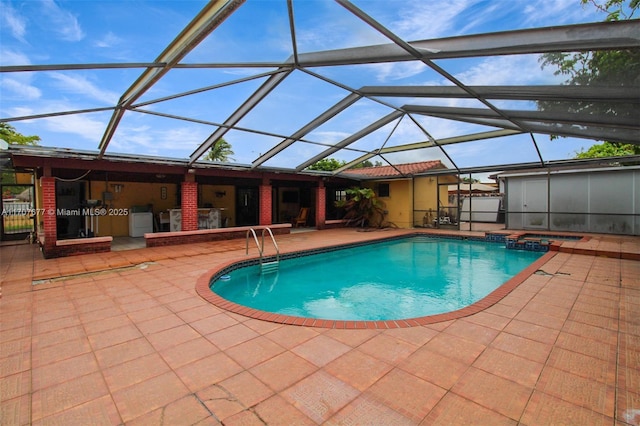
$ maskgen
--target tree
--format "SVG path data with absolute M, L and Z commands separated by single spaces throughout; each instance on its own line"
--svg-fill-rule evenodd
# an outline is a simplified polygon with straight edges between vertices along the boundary
M 346 162 L 342 160 L 338 160 L 333 158 L 325 158 L 320 160 L 308 167 L 309 170 L 326 171 L 331 171 L 336 170 L 340 168 L 346 164 Z
M 224 162 L 233 161 L 235 160 L 231 157 L 234 153 L 230 144 L 221 137 L 210 149 L 204 159 L 210 161 L 215 161 Z
M 344 219 L 347 219 L 347 226 L 351 225 L 364 228 L 366 226 L 379 228 L 390 225 L 384 221 L 385 211 L 385 204 L 378 199 L 374 191 L 369 188 L 359 188 L 356 187 L 345 190 L 348 199 L 336 201 L 335 204 L 338 208 L 343 208 L 345 211 Z
M 382 166 L 382 162 L 378 161 L 377 161 L 374 163 L 368 160 L 366 160 L 362 162 L 354 166 L 353 165 L 353 169 L 364 168 L 374 167 L 378 167 Z
M 332 158 L 325 158 L 321 160 L 308 167 L 309 170 L 332 171 L 336 170 L 342 167 L 347 164 L 345 160 L 339 160 Z M 368 167 L 377 167 L 382 166 L 382 162 L 376 160 L 375 164 L 368 160 L 362 162 L 353 166 L 352 169 L 356 169 Z
M 640 145 L 628 144 L 623 144 L 607 142 L 603 142 L 602 144 L 597 144 L 592 146 L 586 151 L 582 150 L 576 153 L 575 158 L 582 159 L 592 158 L 611 157 L 634 155 L 640 155 Z
M 559 52 L 543 54 L 540 59 L 543 68 L 550 66 L 558 67 L 554 74 L 567 76 L 566 85 L 634 87 L 640 86 L 640 49 L 621 49 L 601 51 Z M 537 106 L 544 111 L 564 111 L 603 116 L 632 117 L 639 115 L 637 106 L 630 104 L 607 102 L 574 102 L 540 101 Z M 591 4 L 600 11 L 607 14 L 605 21 L 631 20 L 640 7 L 640 0 L 580 0 L 583 5 Z M 596 155 L 607 152 L 616 155 L 626 155 L 630 152 L 638 154 L 638 148 L 618 143 L 614 141 L 607 141 L 598 148 L 593 147 L 587 150 L 578 153 L 579 158 L 590 158 L 589 155 Z
M 0 122 L 0 139 L 1 139 L 10 144 L 25 145 L 32 145 L 36 146 L 42 139 L 38 136 L 25 136 L 15 130 L 15 128 L 7 123 Z M 11 184 L 16 182 L 16 176 L 14 171 L 3 168 L 0 177 L 0 182 L 4 184 Z
M 22 133 L 17 132 L 15 128 L 7 123 L 0 122 L 0 138 L 10 144 L 27 145 L 37 145 L 42 139 L 38 136 L 27 136 L 20 134 Z
M 479 183 L 480 181 L 480 180 L 473 178 L 465 177 L 460 180 L 464 183 L 471 183 L 469 184 L 475 183 Z

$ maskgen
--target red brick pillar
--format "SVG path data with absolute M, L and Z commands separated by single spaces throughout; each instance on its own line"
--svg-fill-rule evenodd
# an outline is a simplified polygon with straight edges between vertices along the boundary
M 192 175 L 187 175 L 186 180 L 182 182 L 181 193 L 181 230 L 185 231 L 198 230 L 198 213 L 197 209 L 198 205 L 197 194 L 197 183 Z
M 317 189 L 316 187 L 316 194 L 315 200 L 316 210 L 315 214 L 316 228 L 319 229 L 323 229 L 325 225 L 326 215 L 326 188 L 323 181 L 320 181 Z
M 43 204 L 42 203 L 43 213 L 42 217 L 43 221 L 44 243 L 44 253 L 45 257 L 53 256 L 56 248 L 57 234 L 56 199 L 56 183 L 54 177 L 42 177 L 40 181 L 42 194 Z
M 270 180 L 265 179 L 262 184 L 259 188 L 259 225 L 272 225 L 272 186 L 269 181 Z

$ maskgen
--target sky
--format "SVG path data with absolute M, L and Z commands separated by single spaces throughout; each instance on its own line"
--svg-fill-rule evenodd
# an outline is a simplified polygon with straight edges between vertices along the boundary
M 107 1 L 1 0 L 0 5 L 0 65 L 136 63 L 153 61 L 207 3 L 199 0 L 113 0 Z M 146 102 L 204 87 L 212 88 L 201 93 L 143 106 L 150 113 L 126 112 L 106 152 L 186 158 L 266 79 L 259 75 L 274 68 L 231 68 L 171 70 L 137 101 Z M 353 3 L 404 40 L 417 40 L 538 27 L 602 21 L 606 17 L 592 6 L 582 6 L 580 0 L 361 0 Z M 124 91 L 142 74 L 143 68 L 0 73 L 0 119 L 114 106 Z M 232 130 L 223 137 L 233 146 L 232 163 L 249 164 L 348 94 L 343 88 L 296 69 L 238 124 L 242 128 L 266 133 Z M 181 61 L 185 63 L 283 62 L 294 53 L 285 0 L 248 0 Z M 296 46 L 299 53 L 389 43 L 389 40 L 338 4 L 327 0 L 293 0 Z M 538 156 L 530 134 L 447 146 L 446 155 L 437 147 L 385 156 L 384 161 L 398 163 L 442 159 L 448 166 L 469 167 L 537 161 Z M 551 68 L 541 69 L 537 55 L 517 55 L 434 61 L 466 85 L 488 85 L 562 84 L 564 77 L 555 76 Z M 364 98 L 264 164 L 290 169 L 391 112 L 389 107 Z M 107 111 L 9 122 L 21 134 L 41 136 L 43 146 L 96 151 L 113 112 Z M 436 140 L 491 128 L 441 119 L 420 117 L 417 124 L 406 118 L 395 121 L 331 156 L 348 162 L 380 146 L 394 146 L 426 140 L 425 131 Z M 353 88 L 369 85 L 451 85 L 445 78 L 420 62 L 316 68 L 310 70 L 328 79 Z M 544 160 L 567 159 L 597 142 L 570 138 L 551 141 L 547 135 L 533 135 Z M 398 107 L 405 103 L 478 107 L 478 101 L 397 99 L 389 102 Z M 498 106 L 514 109 L 530 109 L 536 107 L 525 102 L 494 102 Z M 157 116 L 151 112 L 175 115 L 208 122 L 203 124 Z

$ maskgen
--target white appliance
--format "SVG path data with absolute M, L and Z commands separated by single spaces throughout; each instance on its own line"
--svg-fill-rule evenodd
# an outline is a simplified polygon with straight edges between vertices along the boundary
M 146 233 L 153 233 L 153 212 L 140 212 L 138 213 L 129 213 L 129 237 L 142 237 Z

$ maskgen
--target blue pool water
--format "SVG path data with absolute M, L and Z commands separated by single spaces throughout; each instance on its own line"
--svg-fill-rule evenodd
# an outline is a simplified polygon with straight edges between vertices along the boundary
M 229 272 L 212 282 L 211 289 L 223 298 L 254 309 L 286 315 L 337 320 L 387 320 L 412 318 L 453 311 L 469 305 L 481 299 L 536 260 L 543 253 L 508 250 L 501 244 L 476 241 L 414 237 L 281 260 L 278 272 L 261 273 L 259 265 L 246 266 Z

